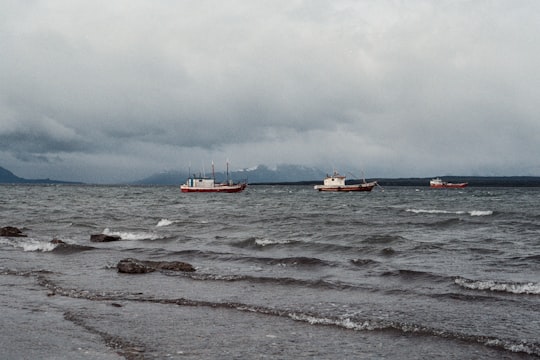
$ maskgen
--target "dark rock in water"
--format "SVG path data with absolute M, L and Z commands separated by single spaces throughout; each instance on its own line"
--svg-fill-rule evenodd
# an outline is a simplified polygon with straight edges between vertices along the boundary
M 108 242 L 117 241 L 121 240 L 121 237 L 116 235 L 96 234 L 90 236 L 90 241 L 95 242 Z
M 67 243 L 62 240 L 55 238 L 49 242 L 56 245 L 57 246 L 53 249 L 55 253 L 62 253 L 66 254 L 95 249 L 94 247 Z
M 23 232 L 19 229 L 15 227 L 9 226 L 5 227 L 0 228 L 0 236 L 9 237 L 27 237 L 27 235 L 22 233 Z
M 159 270 L 183 271 L 186 272 L 194 272 L 195 270 L 193 266 L 191 264 L 178 261 L 171 261 L 169 262 L 165 261 L 159 262 L 148 261 L 144 262 L 146 263 L 150 266 L 152 266 Z
M 195 268 L 191 264 L 183 262 L 177 261 L 147 261 L 139 260 L 131 258 L 127 258 L 120 261 L 117 265 L 118 272 L 125 273 L 134 273 L 136 274 L 152 272 L 158 270 L 184 271 L 185 272 L 194 272 Z
M 136 259 L 128 258 L 120 261 L 117 265 L 118 272 L 123 273 L 127 273 L 136 274 L 152 272 L 156 270 L 156 269 L 148 266 L 144 264 L 140 261 Z

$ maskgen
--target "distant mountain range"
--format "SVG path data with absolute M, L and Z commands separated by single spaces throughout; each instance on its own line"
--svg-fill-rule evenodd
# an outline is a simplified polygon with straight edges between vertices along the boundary
M 57 180 L 45 179 L 27 179 L 19 177 L 15 175 L 10 171 L 0 166 L 0 184 L 59 184 L 81 184 L 76 182 L 70 182 Z
M 293 165 L 279 165 L 275 169 L 271 169 L 264 165 L 260 165 L 255 168 L 230 171 L 228 178 L 236 181 L 245 180 L 250 184 L 259 183 L 285 183 L 303 181 L 322 181 L 326 173 L 318 169 L 309 167 Z M 149 184 L 166 185 L 175 185 L 185 182 L 188 176 L 187 172 L 170 171 L 157 174 L 151 176 L 135 182 L 133 184 L 151 185 Z M 227 176 L 226 172 L 216 172 L 215 177 L 217 181 L 227 180 Z M 204 174 L 195 173 L 198 176 Z M 207 173 L 206 176 L 212 175 Z
M 292 184 L 305 185 L 320 184 L 327 173 L 317 168 L 293 165 L 279 165 L 274 169 L 261 165 L 254 168 L 238 170 L 229 172 L 229 178 L 236 181 L 245 180 L 250 184 Z M 527 176 L 490 177 L 472 176 L 443 176 L 444 181 L 455 182 L 468 182 L 470 186 L 481 186 L 540 187 L 540 177 Z M 132 185 L 179 185 L 184 182 L 188 176 L 187 172 L 169 171 L 152 175 L 144 179 L 128 183 Z M 46 179 L 26 179 L 17 176 L 7 169 L 0 167 L 0 184 L 81 184 L 83 183 Z M 366 180 L 377 180 L 381 186 L 415 186 L 422 187 L 429 186 L 429 178 L 379 178 Z M 215 172 L 216 181 L 222 181 L 227 179 L 227 174 L 223 172 Z M 361 182 L 361 179 L 348 178 L 347 182 L 352 184 Z

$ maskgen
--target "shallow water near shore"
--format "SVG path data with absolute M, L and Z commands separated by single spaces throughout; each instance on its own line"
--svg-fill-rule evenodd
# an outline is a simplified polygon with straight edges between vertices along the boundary
M 0 340 L 6 359 L 34 358 L 67 359 L 329 358 L 429 358 L 522 359 L 540 357 L 540 225 L 540 188 L 490 188 L 438 189 L 403 187 L 376 188 L 371 193 L 319 193 L 309 186 L 252 186 L 239 194 L 184 194 L 173 186 L 40 186 L 0 185 L 0 226 L 16 226 L 29 236 L 25 238 L 0 238 L 0 304 L 3 313 Z M 194 265 L 196 272 L 159 271 L 138 275 L 117 273 L 116 264 L 124 258 L 159 261 L 183 261 Z M 120 242 L 90 243 L 90 234 L 120 235 Z M 67 245 L 50 244 L 52 238 L 62 239 Z

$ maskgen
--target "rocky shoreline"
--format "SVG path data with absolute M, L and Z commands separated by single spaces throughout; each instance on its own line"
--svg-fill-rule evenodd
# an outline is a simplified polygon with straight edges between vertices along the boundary
M 171 271 L 193 272 L 197 270 L 190 264 L 180 261 L 157 261 L 143 260 L 131 258 L 126 258 L 119 261 L 116 267 L 119 273 L 137 274 L 141 274 L 164 270 Z M 20 228 L 10 226 L 6 226 L 1 228 L 0 229 L 0 236 L 5 237 L 27 237 Z M 121 237 L 116 235 L 94 234 L 90 236 L 90 242 L 105 242 L 120 241 Z M 61 248 L 77 247 L 83 250 L 92 249 L 92 247 L 69 244 L 59 239 L 55 238 L 49 242 Z

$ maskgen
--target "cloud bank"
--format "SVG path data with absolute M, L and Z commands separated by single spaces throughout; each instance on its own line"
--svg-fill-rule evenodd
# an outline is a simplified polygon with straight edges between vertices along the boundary
M 7 1 L 0 3 L 0 164 L 20 176 L 92 182 L 113 182 L 137 179 L 165 169 L 186 169 L 189 164 L 225 164 L 227 157 L 236 168 L 287 163 L 364 172 L 370 177 L 431 176 L 449 174 L 486 175 L 540 175 L 540 158 L 536 149 L 540 140 L 539 102 L 540 76 L 536 68 L 540 60 L 540 3 L 533 1 L 259 1 L 67 1 Z

